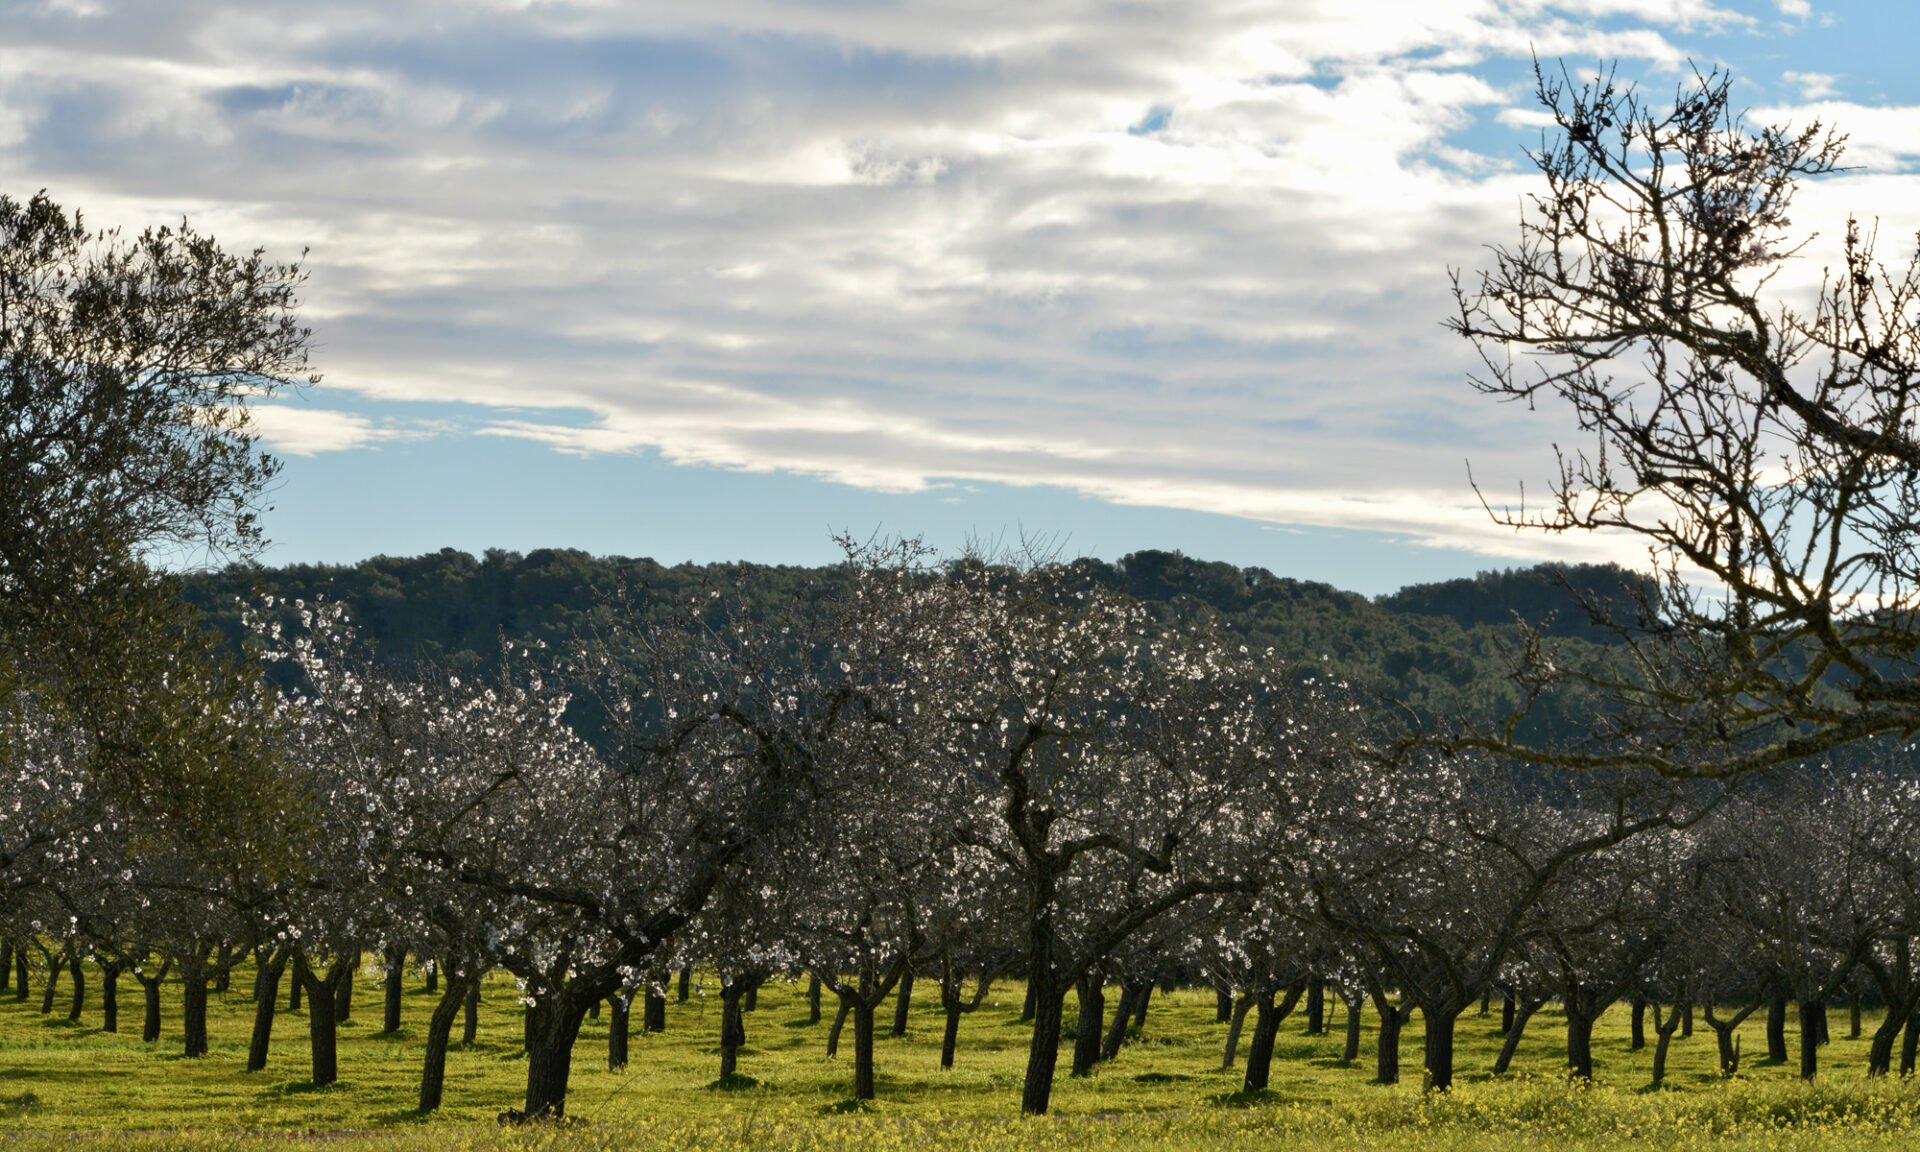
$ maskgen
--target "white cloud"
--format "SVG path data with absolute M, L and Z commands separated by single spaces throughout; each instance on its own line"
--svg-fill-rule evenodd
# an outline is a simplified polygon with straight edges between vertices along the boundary
M 1799 88 L 1802 99 L 1810 101 L 1826 100 L 1838 95 L 1837 77 L 1826 73 L 1787 71 L 1781 75 L 1787 83 Z
M 453 10 L 421 0 L 363 0 L 284 12 L 231 3 L 141 5 L 100 22 L 54 13 L 14 19 L 0 96 L 0 186 L 50 188 L 99 222 L 168 220 L 184 212 L 229 243 L 314 248 L 307 316 L 320 327 L 327 385 L 386 399 L 500 407 L 491 431 L 578 453 L 656 449 L 669 459 L 724 468 L 791 471 L 885 491 L 920 491 L 952 479 L 1063 486 L 1117 502 L 1390 530 L 1510 556 L 1515 537 L 1492 531 L 1464 488 L 1463 455 L 1500 477 L 1542 474 L 1541 446 L 1567 429 L 1480 402 L 1461 383 L 1470 350 L 1443 334 L 1448 266 L 1480 262 L 1483 243 L 1512 239 L 1522 158 L 1509 136 L 1489 153 L 1475 126 L 1538 127 L 1523 98 L 1531 53 L 1580 61 L 1624 56 L 1623 74 L 1683 70 L 1694 49 L 1676 37 L 1746 29 L 1752 20 L 1710 0 L 1302 0 L 1275 3 L 941 0 L 857 5 L 736 0 L 680 5 L 486 3 Z M 345 450 L 414 433 L 345 410 L 262 407 L 262 431 L 287 454 Z M 1914 126 L 1835 106 L 1870 152 L 1905 162 Z
M 250 409 L 252 430 L 276 452 L 282 455 L 308 457 L 323 453 L 346 451 L 386 443 L 423 439 L 432 434 L 432 429 L 418 426 L 404 427 L 378 422 L 356 413 L 285 403 L 255 405 Z

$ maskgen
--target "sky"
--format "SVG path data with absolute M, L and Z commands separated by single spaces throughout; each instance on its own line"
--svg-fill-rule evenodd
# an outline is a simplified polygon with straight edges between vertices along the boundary
M 285 467 L 270 497 L 267 562 L 350 562 L 379 553 L 560 547 L 676 561 L 826 562 L 835 535 L 920 535 L 939 550 L 1033 544 L 1067 556 L 1169 549 L 1368 593 L 1543 560 L 1645 562 L 1631 541 L 1519 534 L 1492 523 L 1473 485 L 1497 504 L 1546 488 L 1555 445 L 1581 442 L 1559 413 L 1495 404 L 1469 387 L 1474 349 L 1446 331 L 1450 270 L 1485 267 L 1488 246 L 1513 242 L 1541 131 L 1532 60 L 1579 75 L 1609 61 L 1651 95 L 1669 95 L 1698 68 L 1726 68 L 1755 122 L 1824 120 L 1850 133 L 1849 170 L 1802 190 L 1795 223 L 1816 236 L 1782 291 L 1814 285 L 1853 212 L 1902 237 L 1920 227 L 1920 74 L 1911 65 L 1920 11 L 1910 0 L 703 0 L 692 2 L 0 0 L 0 194 L 46 192 L 96 225 L 144 226 L 187 219 L 228 246 L 307 262 L 303 307 L 323 382 L 260 405 L 258 427 Z

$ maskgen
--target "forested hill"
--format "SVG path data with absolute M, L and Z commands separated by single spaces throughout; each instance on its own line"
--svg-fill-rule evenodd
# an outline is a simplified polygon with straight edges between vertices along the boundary
M 1506 675 L 1515 634 L 1514 615 L 1534 621 L 1554 615 L 1556 632 L 1585 637 L 1588 627 L 1577 594 L 1618 595 L 1634 577 L 1613 568 L 1551 567 L 1484 573 L 1473 579 L 1414 586 L 1375 601 L 1321 584 L 1166 552 L 1145 550 L 1111 563 L 1087 558 L 1074 562 L 1090 581 L 1125 591 L 1173 616 L 1213 608 L 1255 649 L 1269 649 L 1300 667 L 1344 678 L 1370 694 L 1390 695 L 1427 713 L 1463 710 L 1485 716 L 1512 703 Z M 722 564 L 663 566 L 645 558 L 599 557 L 568 549 L 541 549 L 525 554 L 491 549 L 480 557 L 450 549 L 415 557 L 377 557 L 349 566 L 236 567 L 182 578 L 184 595 L 237 642 L 240 602 L 270 593 L 279 597 L 341 600 L 384 658 L 402 664 L 424 659 L 457 668 L 486 666 L 501 640 L 560 642 L 609 615 L 611 598 L 623 591 L 641 611 L 661 611 L 711 587 L 742 585 L 752 595 L 779 596 L 838 579 L 836 569 Z

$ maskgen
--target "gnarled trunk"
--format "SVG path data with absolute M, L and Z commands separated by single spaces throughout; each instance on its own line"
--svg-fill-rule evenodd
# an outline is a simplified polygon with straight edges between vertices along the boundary
M 1341 993 L 1346 1013 L 1344 1042 L 1342 1060 L 1349 1064 L 1357 1060 L 1360 1048 L 1362 1023 L 1361 1012 L 1365 999 L 1365 993 L 1357 993 L 1351 996 Z
M 1581 1080 L 1591 1080 L 1593 1067 L 1592 1048 L 1592 1031 L 1595 1019 L 1579 1006 L 1580 996 L 1574 995 L 1565 998 L 1565 1011 L 1567 1035 L 1567 1066 L 1570 1077 Z
M 392 1035 L 401 1029 L 403 998 L 403 981 L 406 952 L 405 947 L 389 947 L 383 952 L 384 972 L 383 1034 Z
M 1402 1027 L 1411 1014 L 1411 1005 L 1396 1006 L 1388 1004 L 1384 999 L 1376 997 L 1375 1002 L 1380 1025 L 1376 1045 L 1376 1082 L 1382 1084 L 1398 1084 L 1400 1070 L 1400 1044 Z
M 1296 984 L 1287 990 L 1284 999 L 1275 1004 L 1276 989 L 1258 988 L 1255 997 L 1255 1026 L 1249 1046 L 1246 1072 L 1243 1078 L 1243 1092 L 1265 1091 L 1269 1083 L 1271 1063 L 1280 1025 L 1296 1006 L 1305 990 L 1304 985 Z
M 214 977 L 210 962 L 211 948 L 181 955 L 178 959 L 182 986 L 183 1051 L 185 1056 L 193 1058 L 205 1055 L 209 1047 L 207 1014 L 210 985 Z
M 1655 1021 L 1657 1040 L 1653 1058 L 1651 1082 L 1654 1087 L 1658 1087 L 1663 1083 L 1669 1050 L 1673 1036 L 1686 1016 L 1687 1004 L 1683 1002 L 1674 1006 L 1663 1022 L 1656 1006 Z M 1737 1064 L 1737 1050 L 1733 1061 Z
M 624 990 L 615 994 L 609 1000 L 608 1049 L 607 1064 L 610 1072 L 619 1072 L 626 1068 L 629 1056 L 630 1013 L 632 993 Z
M 897 1000 L 890 1035 L 896 1039 L 907 1035 L 912 994 L 914 982 L 914 974 L 911 968 L 907 968 L 899 978 Z
M 124 961 L 116 959 L 101 961 L 102 979 L 103 1032 L 118 1033 L 118 980 L 125 967 Z M 0 973 L 7 969 L 5 963 L 0 963 Z
M 1800 1029 L 1799 1043 L 1800 1057 L 1799 1075 L 1802 1080 L 1810 1082 L 1815 1079 L 1818 1063 L 1818 1049 L 1824 1038 L 1825 1031 L 1824 1022 L 1825 1009 L 1822 1000 L 1802 1000 L 1798 1001 L 1798 1009 Z
M 1493 1066 L 1493 1074 L 1504 1075 L 1509 1069 L 1527 1025 L 1531 1018 L 1544 1003 L 1543 999 L 1528 998 L 1516 999 L 1510 993 L 1508 1003 L 1512 1012 L 1512 1018 L 1506 1029 L 1501 1049 Z
M 1064 1011 L 1065 988 L 1056 986 L 1050 972 L 1043 971 L 1029 974 L 1034 988 L 1032 1030 L 1027 1068 L 1023 1085 L 1021 1107 L 1023 1115 L 1044 1115 L 1049 1110 L 1051 1090 L 1056 1069 Z

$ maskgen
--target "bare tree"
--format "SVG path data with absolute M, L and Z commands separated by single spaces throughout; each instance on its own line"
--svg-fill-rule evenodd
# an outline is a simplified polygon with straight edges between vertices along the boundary
M 1454 330 L 1474 343 L 1485 364 L 1473 384 L 1492 397 L 1566 411 L 1591 438 L 1589 447 L 1563 451 L 1545 504 L 1494 507 L 1499 522 L 1549 532 L 1613 532 L 1644 543 L 1663 579 L 1639 611 L 1613 614 L 1634 658 L 1628 675 L 1574 671 L 1539 644 L 1530 647 L 1525 679 L 1537 691 L 1568 675 L 1596 675 L 1622 706 L 1601 719 L 1601 742 L 1582 748 L 1512 748 L 1513 740 L 1478 739 L 1561 765 L 1651 764 L 1669 775 L 1721 775 L 1804 758 L 1864 737 L 1920 729 L 1920 561 L 1910 529 L 1920 508 L 1920 432 L 1915 426 L 1920 370 L 1920 261 L 1889 267 L 1876 258 L 1876 227 L 1852 221 L 1818 295 L 1799 305 L 1779 275 L 1808 246 L 1788 217 L 1798 183 L 1837 171 L 1845 138 L 1815 123 L 1800 129 L 1750 125 L 1729 105 L 1731 77 L 1712 71 L 1682 85 L 1669 106 L 1604 73 L 1582 83 L 1536 65 L 1537 95 L 1558 128 L 1532 156 L 1547 186 L 1523 211 L 1518 245 L 1493 248 L 1491 269 L 1455 279 Z

